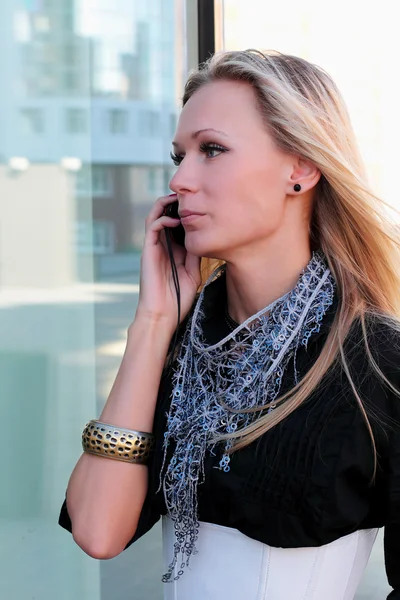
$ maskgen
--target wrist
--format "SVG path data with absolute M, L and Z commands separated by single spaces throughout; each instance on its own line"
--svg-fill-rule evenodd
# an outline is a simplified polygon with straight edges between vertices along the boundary
M 170 319 L 136 312 L 135 320 L 129 325 L 127 333 L 127 339 L 128 345 L 134 344 L 139 341 L 142 344 L 149 340 L 150 343 L 155 340 L 158 348 L 162 349 L 163 347 L 168 348 L 171 339 L 176 327 L 176 323 L 172 323 Z
M 146 327 L 153 328 L 158 328 L 162 327 L 165 328 L 173 333 L 176 327 L 177 321 L 177 316 L 175 313 L 171 316 L 164 313 L 151 311 L 145 308 L 141 307 L 139 302 L 138 308 L 137 306 L 134 320 L 131 326 L 136 322 L 144 323 Z

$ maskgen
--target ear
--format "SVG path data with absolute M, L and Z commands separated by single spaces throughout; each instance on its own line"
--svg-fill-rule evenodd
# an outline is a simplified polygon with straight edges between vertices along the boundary
M 293 169 L 288 184 L 287 195 L 299 195 L 310 190 L 316 186 L 321 176 L 321 172 L 312 162 L 297 156 L 293 164 Z M 294 191 L 294 184 L 300 184 L 301 188 L 299 192 Z

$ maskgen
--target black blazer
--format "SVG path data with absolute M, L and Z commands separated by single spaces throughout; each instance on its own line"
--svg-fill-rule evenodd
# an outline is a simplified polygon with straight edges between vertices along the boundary
M 332 368 L 313 395 L 282 422 L 247 447 L 234 453 L 227 473 L 218 469 L 219 455 L 206 457 L 205 482 L 198 488 L 200 520 L 237 529 L 246 535 L 274 547 L 303 547 L 324 545 L 357 530 L 384 526 L 385 564 L 389 583 L 394 589 L 387 599 L 400 600 L 400 398 L 379 379 L 369 365 L 363 344 L 359 324 L 355 323 L 345 345 L 351 372 L 369 417 L 375 438 L 378 460 L 375 481 L 371 484 L 374 466 L 372 443 L 363 417 L 345 374 L 338 364 Z M 171 379 L 165 374 L 161 382 L 154 423 L 156 443 L 154 455 L 149 465 L 149 487 L 136 532 L 127 547 L 149 531 L 166 510 L 162 491 L 157 492 L 162 459 L 162 446 L 171 389 Z M 400 390 L 400 335 L 381 322 L 370 320 L 370 347 L 380 367 L 392 383 Z M 218 280 L 210 287 L 205 308 L 204 334 L 211 344 L 227 334 L 224 316 L 225 294 L 223 281 Z M 336 301 L 325 317 L 320 332 L 311 336 L 307 348 L 302 347 L 297 354 L 297 367 L 301 375 L 307 372 L 318 356 L 329 332 L 337 307 Z M 59 524 L 71 532 L 71 523 L 65 501 L 60 512 Z M 294 381 L 293 364 L 289 362 L 282 391 L 290 389 Z M 168 451 L 170 457 L 174 448 L 172 443 Z

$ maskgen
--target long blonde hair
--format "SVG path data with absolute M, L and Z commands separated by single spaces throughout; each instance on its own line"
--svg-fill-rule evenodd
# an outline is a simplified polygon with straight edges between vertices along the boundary
M 387 385 L 394 389 L 378 366 L 369 348 L 366 316 L 375 315 L 399 329 L 400 315 L 399 236 L 388 215 L 388 205 L 374 195 L 369 186 L 345 104 L 335 84 L 325 71 L 303 59 L 274 52 L 264 54 L 256 50 L 220 52 L 214 55 L 196 71 L 190 74 L 184 89 L 183 106 L 201 86 L 219 80 L 240 81 L 252 86 L 267 130 L 281 150 L 310 159 L 320 170 L 322 175 L 316 189 L 312 219 L 310 225 L 310 236 L 313 246 L 322 248 L 338 287 L 339 306 L 325 344 L 317 360 L 298 385 L 275 401 L 277 408 L 230 437 L 236 437 L 232 451 L 246 446 L 280 422 L 306 400 L 317 387 L 332 365 L 339 360 L 348 378 L 366 423 L 371 438 L 375 459 L 374 475 L 376 468 L 376 450 L 373 431 L 365 408 L 352 379 L 344 350 L 344 342 L 355 319 L 360 320 L 367 354 L 370 364 Z M 202 259 L 202 277 L 206 278 L 216 262 Z

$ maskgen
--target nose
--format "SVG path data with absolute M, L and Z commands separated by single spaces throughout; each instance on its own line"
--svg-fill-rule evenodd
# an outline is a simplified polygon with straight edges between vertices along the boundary
M 194 163 L 195 162 L 189 160 L 188 156 L 185 156 L 174 175 L 171 179 L 169 185 L 170 189 L 177 194 L 181 194 L 189 192 L 196 192 L 198 189 L 198 177 Z

